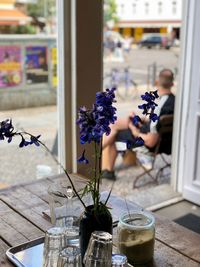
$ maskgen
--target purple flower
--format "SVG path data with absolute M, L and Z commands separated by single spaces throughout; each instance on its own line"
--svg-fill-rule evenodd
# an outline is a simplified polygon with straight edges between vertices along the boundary
M 155 100 L 155 98 L 154 94 L 150 92 L 149 94 L 149 92 L 145 92 L 145 94 L 143 95 L 141 95 L 141 99 L 147 102 L 150 102 Z
M 110 129 L 110 124 L 115 122 L 117 118 L 115 114 L 116 112 L 116 108 L 111 105 L 115 102 L 115 93 L 114 95 L 115 88 L 111 88 L 113 89 L 108 89 L 107 88 L 105 92 L 97 92 L 96 95 L 96 99 L 95 104 L 94 104 L 92 109 L 90 110 L 85 107 L 80 108 L 79 111 L 78 117 L 77 124 L 79 124 L 80 130 L 80 140 L 81 144 L 90 143 L 93 141 L 97 143 L 99 143 L 103 135 L 104 134 L 109 135 L 111 130 Z
M 12 124 L 12 120 L 11 119 L 7 119 L 1 122 L 0 123 L 0 140 L 5 140 L 3 139 L 7 138 L 9 143 L 10 142 L 12 141 L 13 132 L 14 128 Z
M 160 117 L 156 115 L 158 114 L 152 113 L 149 115 L 149 119 L 154 122 L 158 120 L 159 118 Z
M 158 121 L 158 115 L 157 117 L 155 113 L 154 115 L 154 111 L 156 107 L 157 106 L 159 106 L 155 103 L 155 99 L 159 97 L 157 91 L 149 91 L 151 92 L 146 92 L 145 94 L 141 96 L 142 100 L 146 101 L 146 103 L 142 103 L 144 104 L 138 106 L 138 108 L 143 110 L 142 114 L 149 116 L 149 119 L 155 122 L 157 119 Z
M 0 123 L 0 140 L 5 140 L 6 138 L 8 143 L 10 143 L 12 140 L 14 136 L 20 136 L 21 138 L 21 142 L 19 143 L 19 147 L 23 147 L 29 145 L 34 144 L 39 147 L 40 143 L 38 140 L 40 136 L 32 136 L 31 134 L 24 132 L 15 132 L 14 130 L 14 126 L 12 125 L 12 121 L 11 119 L 7 119 L 1 122 Z M 31 140 L 26 140 L 25 137 L 29 138 Z
M 147 104 L 141 104 L 143 105 L 138 105 L 139 110 L 140 109 L 143 109 L 142 115 L 143 114 L 145 115 L 149 113 L 148 112 Z
M 30 144 L 30 142 L 25 140 L 23 136 L 22 135 L 22 139 L 19 145 L 20 149 L 21 148 Z
M 143 146 L 144 145 L 144 141 L 141 137 L 137 137 L 136 139 L 135 137 L 135 147 Z
M 81 163 L 88 164 L 89 162 L 87 158 L 85 158 L 85 148 L 82 154 L 77 161 L 79 163 Z
M 159 98 L 158 91 L 156 90 L 154 91 L 152 91 L 152 92 L 155 97 L 155 98 Z
M 39 136 L 32 136 L 31 135 L 29 144 L 32 145 L 30 144 L 35 144 L 36 146 L 40 146 L 39 140 L 37 139 L 39 139 L 41 135 L 37 135 Z
M 144 145 L 144 141 L 141 137 L 136 137 L 133 141 L 127 140 L 129 141 L 126 141 L 127 150 L 128 148 L 129 150 L 140 146 Z
M 132 142 L 128 140 L 126 143 L 126 145 L 128 150 L 133 148 L 133 142 Z
M 140 122 L 141 122 L 141 118 L 137 115 L 136 115 L 132 118 L 132 122 L 134 126 L 138 127 Z

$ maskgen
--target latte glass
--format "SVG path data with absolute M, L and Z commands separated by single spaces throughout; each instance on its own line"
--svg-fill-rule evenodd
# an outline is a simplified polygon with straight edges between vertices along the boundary
M 145 264 L 151 261 L 153 257 L 154 252 L 155 232 L 155 219 L 151 213 L 144 211 L 139 212 L 132 212 L 128 214 L 121 216 L 118 224 L 118 246 L 120 253 L 126 255 L 128 262 L 134 265 L 140 265 Z

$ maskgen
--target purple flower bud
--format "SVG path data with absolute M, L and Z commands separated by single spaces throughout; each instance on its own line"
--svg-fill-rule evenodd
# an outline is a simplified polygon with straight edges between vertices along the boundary
M 141 122 L 141 118 L 137 115 L 136 115 L 132 118 L 132 122 L 134 126 L 138 127 L 140 122 Z
M 77 161 L 78 163 L 82 163 L 87 164 L 89 163 L 88 159 L 85 158 L 85 148 L 82 153 L 82 154 Z

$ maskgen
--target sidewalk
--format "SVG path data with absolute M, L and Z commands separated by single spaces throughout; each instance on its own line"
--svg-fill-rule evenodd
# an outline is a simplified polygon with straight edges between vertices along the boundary
M 0 158 L 1 162 L 0 175 L 0 187 L 2 187 L 30 181 L 37 179 L 37 176 L 41 176 L 39 173 L 42 167 L 38 167 L 38 165 L 42 165 L 49 166 L 51 170 L 50 174 L 54 175 L 58 173 L 58 168 L 51 155 L 50 155 L 41 147 L 30 146 L 26 148 L 19 148 L 18 145 L 20 141 L 19 140 L 13 139 L 12 143 L 8 144 L 4 141 L 0 141 Z M 16 129 L 24 129 L 28 132 L 30 132 L 35 135 L 41 134 L 41 140 L 52 150 L 55 141 L 57 130 L 57 113 L 56 106 L 45 106 L 45 107 L 21 109 L 20 110 L 2 111 L 0 113 L 0 121 L 1 121 L 7 118 L 12 118 L 13 123 Z M 118 115 L 120 117 L 127 116 L 125 115 L 135 108 L 133 102 L 126 103 L 121 102 L 117 103 Z
M 2 141 L 0 143 L 1 148 L 0 151 L 1 166 L 0 171 L 0 188 L 8 186 L 31 181 L 37 179 L 43 175 L 53 175 L 58 173 L 58 168 L 51 155 L 50 155 L 41 147 L 30 146 L 26 148 L 19 148 L 17 139 L 10 144 Z M 34 134 L 41 134 L 41 140 L 51 149 L 52 149 L 55 139 L 57 131 L 57 115 L 56 106 L 44 106 L 46 107 L 24 109 L 18 110 L 0 112 L 0 121 L 11 117 L 17 130 L 23 127 L 26 131 L 29 131 Z M 134 179 L 142 170 L 139 166 L 134 166 L 127 168 L 121 168 L 122 159 L 119 154 L 116 165 L 117 171 L 117 180 L 114 185 L 113 193 L 121 196 L 125 196 L 129 199 L 137 192 L 151 187 L 154 188 L 155 184 L 151 183 L 146 186 L 143 184 L 152 180 L 148 177 L 142 178 L 139 182 L 142 188 L 134 190 L 132 188 Z M 125 102 L 120 101 L 116 104 L 118 117 L 123 117 L 130 113 L 130 111 L 134 110 L 138 111 L 137 106 L 140 102 L 139 98 L 137 101 Z M 170 182 L 170 170 L 166 170 L 165 175 L 159 182 L 162 185 Z M 103 184 L 110 188 L 112 182 L 103 179 Z M 158 165 L 160 164 L 158 158 Z
M 20 141 L 15 139 L 12 143 L 8 144 L 4 141 L 0 142 L 1 149 L 0 150 L 0 158 L 1 162 L 0 175 L 0 183 L 2 183 L 0 186 L 12 185 L 25 182 L 31 181 L 37 179 L 37 177 L 41 176 L 41 166 L 38 170 L 38 165 L 43 165 L 51 167 L 51 174 L 57 174 L 58 170 L 57 166 L 51 156 L 41 147 L 30 146 L 26 148 L 19 148 L 18 145 Z M 35 135 L 41 134 L 41 139 L 51 150 L 53 145 L 55 138 L 57 130 L 57 119 L 56 106 L 44 106 L 46 107 L 32 108 L 22 109 L 18 110 L 6 111 L 0 111 L 0 121 L 11 117 L 16 129 L 24 129 L 28 132 L 30 132 Z

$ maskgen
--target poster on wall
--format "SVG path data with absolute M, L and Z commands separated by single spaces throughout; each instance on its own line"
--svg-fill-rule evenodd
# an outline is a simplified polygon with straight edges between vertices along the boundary
M 47 51 L 47 47 L 43 46 L 29 46 L 28 48 L 27 46 L 25 51 L 26 57 L 26 61 L 25 59 L 26 65 L 26 79 L 28 84 L 48 83 L 48 66 Z
M 57 82 L 58 84 L 57 77 L 57 49 L 58 48 L 55 47 L 51 48 L 51 57 L 52 73 L 52 83 L 53 87 L 57 87 Z
M 9 87 L 20 85 L 22 81 L 22 64 L 21 59 L 22 61 L 21 54 L 21 50 L 20 46 L 0 46 L 0 88 L 4 88 Z

